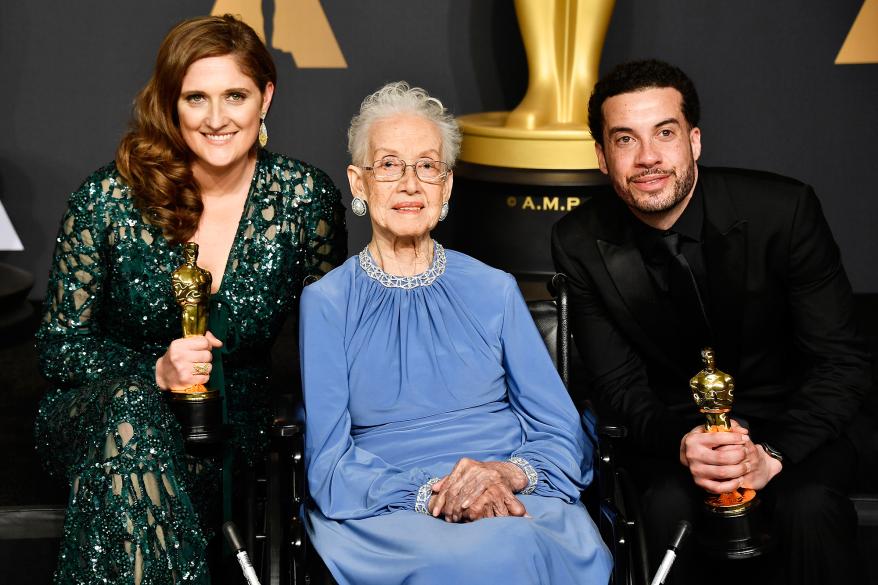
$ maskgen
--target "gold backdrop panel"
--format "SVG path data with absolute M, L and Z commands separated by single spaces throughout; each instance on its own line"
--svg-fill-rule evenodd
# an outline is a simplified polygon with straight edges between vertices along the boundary
M 319 0 L 276 0 L 274 4 L 273 31 L 272 38 L 267 41 L 264 34 L 265 27 L 262 0 L 215 0 L 211 13 L 213 15 L 233 14 L 238 16 L 252 27 L 269 47 L 292 54 L 295 63 L 298 68 L 346 68 L 347 64 L 324 10 Z
M 855 64 L 878 63 L 878 0 L 865 0 L 854 22 L 836 59 L 834 64 Z

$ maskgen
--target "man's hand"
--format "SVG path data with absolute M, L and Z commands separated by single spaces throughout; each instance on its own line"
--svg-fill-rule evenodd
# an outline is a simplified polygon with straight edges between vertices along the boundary
M 761 445 L 756 445 L 754 449 L 755 450 L 757 459 L 749 473 L 744 476 L 743 487 L 758 490 L 762 489 L 775 476 L 782 470 L 783 464 L 778 460 L 772 457 L 765 452 Z
M 753 444 L 749 437 L 749 431 L 733 420 L 731 432 L 708 432 L 702 424 L 686 434 L 681 441 L 680 452 L 680 462 L 688 467 L 696 484 L 711 493 L 726 493 L 742 487 L 760 490 L 781 470 L 781 463 L 767 455 L 761 447 Z
M 519 467 L 507 462 L 482 462 L 463 457 L 455 466 L 451 473 L 433 485 L 433 494 L 427 507 L 435 518 L 442 514 L 448 522 L 472 521 L 487 517 L 504 516 L 524 516 L 527 510 L 514 494 L 527 486 L 527 477 Z

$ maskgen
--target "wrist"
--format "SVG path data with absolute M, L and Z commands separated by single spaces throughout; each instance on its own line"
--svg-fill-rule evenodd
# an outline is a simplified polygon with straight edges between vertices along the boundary
M 502 462 L 503 476 L 505 479 L 507 486 L 513 493 L 517 493 L 526 488 L 528 484 L 527 475 L 520 467 L 509 461 Z
M 155 370 L 154 375 L 157 386 L 162 390 L 167 390 L 168 387 L 161 373 L 161 358 L 158 358 L 155 363 Z
M 783 465 L 781 462 L 775 459 L 771 458 L 769 465 L 772 473 L 772 478 L 778 474 L 782 471 Z
M 510 466 L 515 468 L 515 483 L 511 486 L 513 493 L 520 493 L 524 495 L 532 494 L 535 489 L 538 479 L 537 472 L 530 462 L 522 457 L 511 457 L 506 463 Z
M 774 459 L 783 464 L 784 460 L 783 454 L 778 450 L 766 442 L 761 442 L 759 445 L 766 454 L 770 457 Z
M 441 479 L 437 477 L 434 477 L 429 479 L 426 483 L 420 486 L 416 494 L 416 498 L 414 510 L 419 513 L 427 515 L 431 515 L 431 511 L 430 504 L 433 496 L 432 489 L 433 485 Z
M 763 443 L 758 445 L 762 456 L 765 460 L 770 474 L 769 480 L 780 473 L 783 467 L 783 457 L 775 450 Z

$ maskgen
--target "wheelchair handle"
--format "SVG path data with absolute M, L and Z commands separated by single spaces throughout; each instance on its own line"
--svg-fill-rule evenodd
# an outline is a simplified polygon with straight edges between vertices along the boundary
M 650 585 L 662 585 L 670 571 L 676 556 L 677 551 L 684 541 L 686 537 L 692 529 L 692 525 L 687 521 L 683 520 L 678 523 L 674 536 L 658 569 Z
M 244 575 L 248 585 L 260 585 L 259 581 L 251 562 L 242 542 L 236 526 L 233 522 L 227 521 L 222 526 L 222 531 L 230 547 L 234 552 Z

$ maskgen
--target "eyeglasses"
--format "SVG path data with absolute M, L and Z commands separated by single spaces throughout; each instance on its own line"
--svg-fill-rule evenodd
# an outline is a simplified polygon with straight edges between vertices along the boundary
M 386 156 L 376 161 L 370 166 L 364 166 L 363 169 L 372 171 L 376 180 L 386 182 L 398 180 L 404 176 L 407 167 L 412 167 L 420 180 L 427 183 L 436 184 L 444 182 L 449 172 L 448 166 L 445 162 L 437 161 L 427 158 L 420 159 L 412 164 L 408 164 L 403 160 L 394 156 Z

